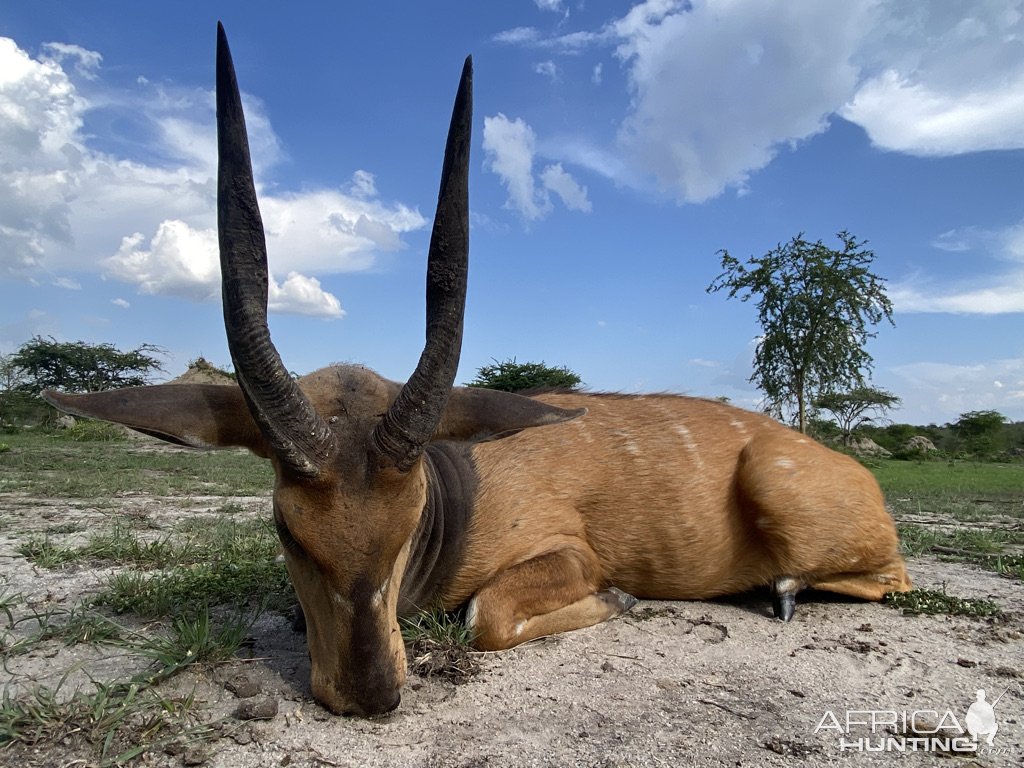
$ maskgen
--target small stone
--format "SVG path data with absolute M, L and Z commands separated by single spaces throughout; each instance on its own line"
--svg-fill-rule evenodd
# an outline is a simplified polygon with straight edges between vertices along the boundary
M 200 766 L 205 764 L 209 759 L 209 754 L 205 749 L 198 747 L 194 747 L 185 750 L 182 758 L 184 766 Z
M 602 664 L 600 668 L 602 672 L 606 673 L 615 671 L 615 667 L 610 662 L 606 660 Z
M 956 663 L 959 666 L 967 668 L 971 668 L 976 667 L 978 663 L 975 661 L 963 658 L 958 658 Z
M 278 703 L 276 699 L 266 696 L 243 699 L 233 715 L 238 719 L 243 720 L 268 720 L 274 718 L 278 712 Z
M 261 691 L 259 684 L 247 677 L 241 677 L 225 682 L 225 688 L 241 699 L 251 698 L 259 694 Z

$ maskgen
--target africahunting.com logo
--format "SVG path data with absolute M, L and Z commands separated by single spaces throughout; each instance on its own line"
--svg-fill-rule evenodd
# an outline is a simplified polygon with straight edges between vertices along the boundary
M 974 702 L 959 715 L 953 710 L 922 709 L 918 710 L 874 709 L 847 710 L 843 712 L 826 710 L 814 729 L 814 734 L 835 735 L 840 752 L 884 753 L 928 752 L 962 754 L 994 753 L 1000 751 L 996 738 L 1000 726 L 996 707 L 1010 688 L 1007 688 L 990 702 L 984 689 L 977 689 Z

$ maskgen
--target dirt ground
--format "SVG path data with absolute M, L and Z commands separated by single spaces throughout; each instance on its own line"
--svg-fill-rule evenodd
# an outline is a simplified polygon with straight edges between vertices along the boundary
M 162 751 L 145 755 L 140 764 L 156 766 L 202 765 L 217 768 L 264 766 L 402 766 L 440 768 L 559 766 L 850 766 L 866 764 L 1020 766 L 1024 755 L 1024 584 L 967 566 L 917 558 L 909 564 L 915 585 L 994 601 L 1005 611 L 1000 620 L 942 616 L 907 616 L 887 606 L 804 595 L 790 625 L 772 620 L 767 594 L 714 602 L 641 602 L 629 615 L 596 627 L 538 641 L 506 652 L 474 656 L 480 669 L 459 685 L 442 677 L 410 675 L 399 710 L 382 720 L 331 717 L 310 698 L 305 637 L 292 631 L 288 618 L 268 613 L 251 629 L 251 658 L 177 675 L 164 685 L 168 692 L 195 692 L 209 719 L 227 718 L 220 739 L 171 754 Z M 80 568 L 51 571 L 38 569 L 14 551 L 27 532 L 73 518 L 93 527 L 111 519 L 111 510 L 96 510 L 83 503 L 0 495 L 0 585 L 39 603 L 71 605 L 100 586 L 110 570 Z M 56 682 L 73 664 L 85 664 L 93 676 L 125 675 L 127 661 L 113 650 L 49 646 L 8 660 L 0 676 L 10 693 Z M 999 725 L 993 744 L 963 757 L 937 751 L 927 736 L 957 736 L 978 688 L 986 691 Z M 93 758 L 70 740 L 0 751 L 0 765 L 88 766 Z M 203 498 L 189 499 L 190 509 L 176 509 L 170 500 L 127 496 L 119 512 L 133 517 L 202 514 Z M 237 499 L 251 514 L 268 514 L 268 499 Z M 270 715 L 266 720 L 239 720 L 239 706 Z M 909 727 L 886 725 L 906 718 Z M 409 655 L 423 663 L 421 651 Z

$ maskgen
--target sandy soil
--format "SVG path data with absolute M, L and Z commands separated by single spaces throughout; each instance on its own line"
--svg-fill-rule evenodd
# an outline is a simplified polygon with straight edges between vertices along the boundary
M 205 703 L 206 718 L 227 718 L 219 740 L 170 754 L 161 751 L 144 756 L 141 764 L 159 766 L 202 765 L 218 768 L 261 766 L 411 766 L 415 767 L 542 766 L 811 766 L 876 764 L 1018 766 L 1024 761 L 1024 585 L 968 566 L 921 559 L 909 563 L 915 584 L 963 597 L 992 599 L 1005 610 L 1001 620 L 908 616 L 884 605 L 839 601 L 817 594 L 801 601 L 792 624 L 771 620 L 767 595 L 749 595 L 729 601 L 689 603 L 641 602 L 631 614 L 600 626 L 543 640 L 499 654 L 476 655 L 479 671 L 459 685 L 443 677 L 411 675 L 398 711 L 380 720 L 331 717 L 310 698 L 304 637 L 293 632 L 286 617 L 267 614 L 252 628 L 251 658 L 180 674 L 164 685 L 167 692 L 193 692 Z M 175 514 L 204 514 L 230 500 L 122 498 L 117 509 L 95 509 L 77 502 L 32 499 L 0 494 L 0 590 L 23 594 L 36 604 L 70 605 L 101 584 L 110 571 L 100 569 L 36 570 L 13 549 L 29 532 L 69 520 L 84 521 L 90 531 L 121 513 L 138 519 Z M 992 747 L 955 759 L 931 750 L 898 754 L 886 739 L 915 734 L 883 725 L 888 719 L 913 719 L 919 737 L 941 725 L 938 735 L 948 740 L 954 722 L 961 724 L 978 688 L 987 690 L 999 727 Z M 125 674 L 131 663 L 111 650 L 45 645 L 29 654 L 8 658 L 0 678 L 11 693 L 41 684 L 53 686 L 70 666 L 80 662 L 97 678 Z M 72 737 L 61 743 L 0 750 L 0 765 L 86 766 L 94 758 Z M 253 514 L 267 514 L 267 499 L 236 499 Z M 254 713 L 275 714 L 267 720 L 239 720 L 240 705 Z M 847 718 L 869 720 L 871 711 L 880 724 L 846 726 Z M 865 743 L 886 752 L 863 752 Z

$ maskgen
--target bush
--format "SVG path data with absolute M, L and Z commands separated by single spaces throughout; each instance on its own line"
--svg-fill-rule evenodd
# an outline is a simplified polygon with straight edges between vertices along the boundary
M 556 390 L 571 391 L 579 389 L 582 385 L 581 377 L 566 367 L 556 367 L 548 366 L 544 363 L 518 363 L 515 358 L 479 368 L 477 378 L 467 384 L 471 387 L 487 388 L 510 392 L 521 392 L 533 390 Z

